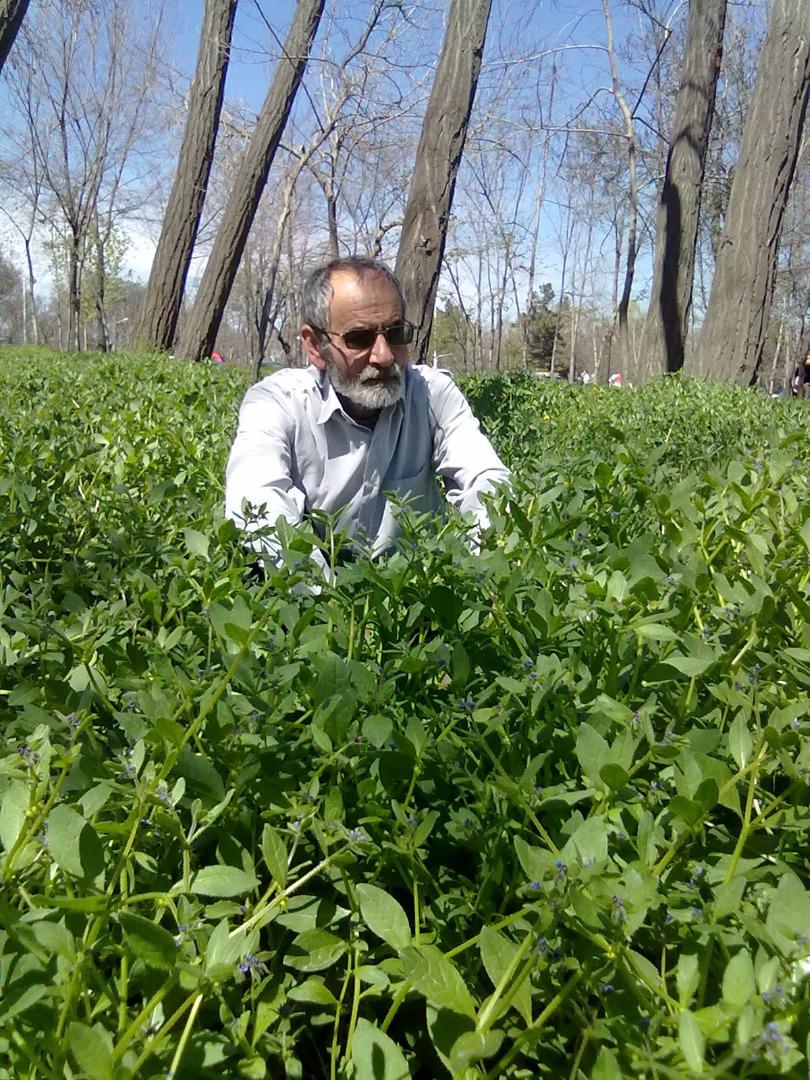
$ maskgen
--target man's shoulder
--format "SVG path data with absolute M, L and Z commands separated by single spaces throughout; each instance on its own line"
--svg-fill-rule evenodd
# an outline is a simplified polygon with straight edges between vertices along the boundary
M 408 370 L 416 385 L 424 387 L 428 393 L 432 397 L 456 385 L 452 373 L 445 369 L 435 368 L 425 365 L 410 365 Z
M 304 368 L 283 368 L 270 374 L 257 382 L 247 391 L 246 400 L 263 400 L 281 397 L 295 398 L 309 395 L 319 390 L 319 371 L 312 366 Z

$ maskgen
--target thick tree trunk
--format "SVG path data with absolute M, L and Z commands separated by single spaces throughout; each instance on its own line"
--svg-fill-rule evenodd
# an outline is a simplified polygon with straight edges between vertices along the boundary
M 0 0 L 0 72 L 3 67 L 20 28 L 29 4 L 29 0 Z
M 254 133 L 237 173 L 232 191 L 199 287 L 191 314 L 180 342 L 179 354 L 196 361 L 210 355 L 234 281 L 255 212 L 264 189 L 272 162 L 304 71 L 323 8 L 324 0 L 298 0 L 295 15 L 272 83 L 259 115 Z
M 708 139 L 713 117 L 717 83 L 721 62 L 727 0 L 691 0 L 683 74 L 677 97 L 675 115 L 658 211 L 652 290 L 635 374 L 638 381 L 682 368 L 692 297 L 696 244 Z
M 173 344 L 188 271 L 207 189 L 223 99 L 237 0 L 206 0 L 196 70 L 189 97 L 188 114 L 176 175 L 164 217 L 161 234 L 141 308 L 137 336 L 144 345 L 161 350 L 170 350 Z
M 411 353 L 414 362 L 424 363 L 427 359 L 434 307 L 454 190 L 480 70 L 491 0 L 451 0 L 445 39 L 422 128 L 396 263 L 396 272 L 404 291 L 408 317 L 417 326 Z
M 783 218 L 796 165 L 810 93 L 810 3 L 806 0 L 774 0 L 752 100 L 744 128 L 740 157 L 734 173 L 729 203 L 697 356 L 698 370 L 705 377 L 718 378 L 747 385 L 753 381 L 762 356 L 772 298 Z

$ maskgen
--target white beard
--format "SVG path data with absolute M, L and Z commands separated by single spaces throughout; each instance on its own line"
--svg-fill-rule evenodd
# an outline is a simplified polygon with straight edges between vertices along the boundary
M 394 404 L 402 398 L 404 380 L 401 368 L 394 364 L 386 370 L 367 368 L 356 377 L 349 377 L 333 362 L 327 359 L 327 369 L 331 383 L 337 393 L 352 404 L 364 410 L 376 411 Z

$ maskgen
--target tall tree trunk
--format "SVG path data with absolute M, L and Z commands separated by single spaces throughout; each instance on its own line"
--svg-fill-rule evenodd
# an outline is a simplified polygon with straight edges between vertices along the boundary
M 0 0 L 0 72 L 3 67 L 22 23 L 29 4 L 29 0 Z
M 173 345 L 189 267 L 206 193 L 222 106 L 237 0 L 206 0 L 195 75 L 189 95 L 188 114 L 175 178 L 163 221 L 162 229 L 139 317 L 138 336 L 143 344 L 161 350 L 170 350 Z
M 180 342 L 179 354 L 197 361 L 211 354 L 233 284 L 255 212 L 267 181 L 267 176 L 303 74 L 325 0 L 298 0 L 294 17 L 274 78 L 262 107 L 252 138 L 238 170 L 228 202 L 196 296 L 194 305 Z
M 453 196 L 480 70 L 491 0 L 451 0 L 446 34 L 421 132 L 396 263 L 396 271 L 403 288 L 408 314 L 417 328 L 411 354 L 416 363 L 424 363 L 427 359 L 435 300 Z
M 729 203 L 697 356 L 699 371 L 705 377 L 719 378 L 745 385 L 752 383 L 762 356 L 773 292 L 783 218 L 796 165 L 810 94 L 810 4 L 805 0 L 774 0 L 752 100 L 744 127 L 740 156 L 733 178 Z
M 721 62 L 727 0 L 691 0 L 683 74 L 676 101 L 675 115 L 658 210 L 652 290 L 635 374 L 638 381 L 682 369 L 692 298 L 696 244 L 708 139 L 713 117 L 717 83 Z

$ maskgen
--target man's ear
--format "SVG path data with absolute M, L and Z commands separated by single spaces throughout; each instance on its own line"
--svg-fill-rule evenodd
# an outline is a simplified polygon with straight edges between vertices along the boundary
M 320 338 L 318 333 L 310 325 L 304 325 L 301 330 L 300 336 L 303 349 L 308 360 L 315 366 L 321 370 L 325 370 L 326 366 L 326 362 L 322 356 L 320 350 Z

